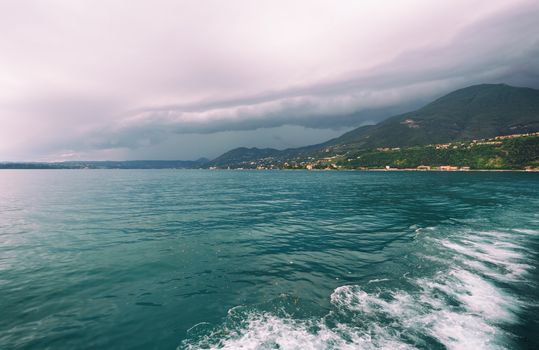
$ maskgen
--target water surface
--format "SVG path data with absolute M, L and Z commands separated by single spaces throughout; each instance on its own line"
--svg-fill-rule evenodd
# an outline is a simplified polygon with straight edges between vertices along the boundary
M 14 171 L 0 171 L 0 349 L 177 349 L 221 348 L 234 349 L 400 349 L 528 349 L 539 348 L 538 300 L 539 206 L 539 174 L 517 173 L 352 172 L 161 170 L 72 170 Z

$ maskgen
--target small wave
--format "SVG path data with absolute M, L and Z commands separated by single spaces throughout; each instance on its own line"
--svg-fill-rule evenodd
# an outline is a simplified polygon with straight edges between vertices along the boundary
M 513 231 L 524 234 L 531 235 L 537 235 L 539 234 L 539 230 L 527 229 L 513 229 Z
M 373 279 L 368 281 L 368 283 L 376 283 L 383 282 L 391 280 L 387 278 L 382 278 L 380 279 Z

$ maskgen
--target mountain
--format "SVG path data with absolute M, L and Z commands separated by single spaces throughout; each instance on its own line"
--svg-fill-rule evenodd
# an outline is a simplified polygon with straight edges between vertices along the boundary
M 385 120 L 376 125 L 361 127 L 351 131 L 332 141 L 331 144 L 352 144 L 359 148 L 400 147 L 438 143 L 444 143 L 459 140 L 466 140 L 487 138 L 502 135 L 532 132 L 539 130 L 539 90 L 528 88 L 513 87 L 503 84 L 481 84 L 454 91 L 415 111 L 395 116 Z
M 175 160 L 142 160 L 120 161 L 68 161 L 60 163 L 54 163 L 56 164 L 65 166 L 69 168 L 79 168 L 102 169 L 184 169 L 199 168 L 209 161 L 205 158 L 193 161 Z
M 258 161 L 277 162 L 282 162 L 288 159 L 298 157 L 306 157 L 318 151 L 325 145 L 329 145 L 329 143 L 325 143 L 298 148 L 291 148 L 283 150 L 279 150 L 271 148 L 263 148 L 263 149 L 254 147 L 252 148 L 240 147 L 227 152 L 206 164 L 207 166 L 228 167 L 241 167 L 244 165 L 255 165 L 250 163 L 254 163 Z
M 387 147 L 405 147 L 489 138 L 502 135 L 534 132 L 539 130 L 539 90 L 530 88 L 514 87 L 504 84 L 482 84 L 459 89 L 444 96 L 415 111 L 391 117 L 375 125 L 363 126 L 346 133 L 339 137 L 321 144 L 286 150 L 249 148 L 239 148 L 228 152 L 208 163 L 217 166 L 235 166 L 265 159 L 279 161 L 316 156 L 322 153 L 338 153 Z

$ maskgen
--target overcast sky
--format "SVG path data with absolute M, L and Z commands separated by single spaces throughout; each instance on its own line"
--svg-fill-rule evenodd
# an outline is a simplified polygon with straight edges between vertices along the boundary
M 361 125 L 373 123 L 397 113 L 413 109 L 452 90 L 474 84 L 503 82 L 519 86 L 539 87 L 539 0 L 438 0 L 270 1 L 254 0 L 238 1 L 76 0 L 54 1 L 1 0 L 0 8 L 0 161 L 102 159 L 181 159 L 212 158 L 234 147 L 247 146 L 286 148 L 321 142 Z

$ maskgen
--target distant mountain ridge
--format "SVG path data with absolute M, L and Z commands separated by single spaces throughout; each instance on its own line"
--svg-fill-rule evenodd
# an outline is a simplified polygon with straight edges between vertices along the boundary
M 481 84 L 460 89 L 445 95 L 417 110 L 391 117 L 375 125 L 363 126 L 346 133 L 339 137 L 320 144 L 297 148 L 281 150 L 274 149 L 238 148 L 225 153 L 207 164 L 215 166 L 228 166 L 269 157 L 281 161 L 295 157 L 303 157 L 329 150 L 336 152 L 351 150 L 373 149 L 381 147 L 404 147 L 488 138 L 496 136 L 539 131 L 539 90 L 525 87 L 514 87 L 504 84 Z
M 0 163 L 0 169 L 190 169 L 204 167 L 209 160 L 205 158 L 201 158 L 194 161 L 172 160 L 142 160 L 120 161 L 76 161 L 54 162 L 6 162 Z

